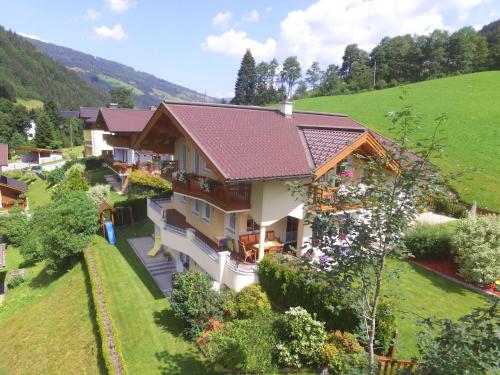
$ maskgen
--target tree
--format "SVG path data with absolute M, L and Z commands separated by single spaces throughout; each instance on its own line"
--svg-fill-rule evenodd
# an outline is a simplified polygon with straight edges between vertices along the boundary
M 489 65 L 491 69 L 500 69 L 500 36 L 494 43 L 490 49 L 489 60 Z
M 417 38 L 416 44 L 418 44 L 422 54 L 421 73 L 422 78 L 438 77 L 447 73 L 447 62 L 448 58 L 446 49 L 449 41 L 449 34 L 447 31 L 439 30 L 434 30 L 431 34 Z
M 0 98 L 4 98 L 10 101 L 15 102 L 16 100 L 16 93 L 15 88 L 9 81 L 2 79 L 0 79 Z
M 342 165 L 346 171 L 323 182 L 306 183 L 298 182 L 291 185 L 291 190 L 306 202 L 306 223 L 311 225 L 313 236 L 308 253 L 318 251 L 324 254 L 319 260 L 319 264 L 309 256 L 303 259 L 304 270 L 313 278 L 323 280 L 352 298 L 352 304 L 359 312 L 363 338 L 369 353 L 370 372 L 375 372 L 375 352 L 379 344 L 376 340 L 376 326 L 384 279 L 387 256 L 406 257 L 406 250 L 400 244 L 407 229 L 419 211 L 419 206 L 433 185 L 434 174 L 428 161 L 430 156 L 439 150 L 438 131 L 444 121 L 444 116 L 439 117 L 431 139 L 427 142 L 417 143 L 414 132 L 420 127 L 418 119 L 413 113 L 412 107 L 405 102 L 402 110 L 391 112 L 390 119 L 396 132 L 395 136 L 397 143 L 387 146 L 385 152 L 379 155 L 366 156 L 354 154 L 355 162 L 363 171 L 361 180 L 355 180 L 349 169 L 352 165 Z M 410 146 L 417 152 L 420 158 L 410 158 L 407 151 Z M 353 212 L 346 212 L 343 207 L 361 207 Z M 317 194 L 326 191 L 334 194 Z M 324 211 L 317 207 L 328 207 Z
M 418 334 L 418 348 L 422 357 L 420 360 L 423 373 L 433 375 L 457 375 L 480 374 L 490 374 L 497 373 L 499 367 L 500 349 L 500 328 L 498 312 L 498 300 L 495 300 L 489 307 L 477 309 L 470 314 L 463 316 L 456 322 L 446 319 L 427 318 L 421 323 L 422 329 Z
M 274 93 L 274 88 L 271 82 L 274 79 L 271 65 L 265 62 L 260 62 L 256 68 L 256 87 L 254 99 L 254 105 L 263 105 L 269 103 L 273 101 Z
M 280 74 L 280 79 L 282 84 L 286 85 L 287 89 L 286 92 L 287 98 L 291 98 L 293 93 L 293 88 L 298 80 L 300 79 L 302 75 L 301 71 L 301 67 L 299 62 L 296 56 L 292 56 L 285 59 L 283 63 L 282 70 Z
M 315 90 L 319 85 L 321 80 L 324 73 L 321 69 L 318 62 L 314 61 L 311 66 L 306 72 L 306 81 L 310 86 L 312 90 Z
M 478 33 L 471 27 L 464 27 L 451 35 L 448 43 L 449 71 L 455 73 L 467 73 L 484 69 L 487 65 L 488 53 L 486 38 Z
M 295 91 L 294 95 L 294 99 L 298 99 L 305 98 L 309 95 L 308 94 L 307 86 L 304 80 L 300 80 L 299 82 L 298 80 L 297 88 Z
M 231 102 L 233 104 L 242 105 L 246 105 L 253 104 L 254 102 L 256 83 L 257 78 L 256 73 L 255 61 L 249 49 L 247 49 L 242 59 L 240 67 L 235 85 L 235 95 Z
M 330 64 L 322 75 L 320 84 L 318 88 L 318 95 L 335 95 L 340 94 L 343 90 L 344 82 L 340 79 L 339 74 L 339 66 L 332 64 Z
M 132 96 L 133 91 L 132 88 L 127 87 L 123 86 L 116 86 L 109 91 L 110 95 L 110 99 L 112 103 L 116 103 L 119 108 L 134 108 L 134 104 Z
M 51 148 L 54 143 L 56 139 L 54 125 L 51 120 L 48 114 L 44 111 L 40 111 L 37 116 L 36 123 L 35 145 L 40 148 Z
M 357 46 L 357 44 L 351 44 L 346 46 L 345 51 L 343 57 L 343 61 L 342 65 L 340 69 L 340 74 L 343 79 L 347 79 L 350 75 L 352 71 L 354 66 L 359 64 L 364 65 L 368 65 L 368 53 Z
M 85 192 L 75 191 L 66 191 L 65 194 L 60 194 L 57 199 L 35 210 L 29 225 L 30 236 L 26 237 L 21 249 L 22 255 L 29 259 L 47 259 L 52 269 L 59 267 L 75 255 L 81 254 L 83 250 L 89 243 L 98 228 L 98 207 Z

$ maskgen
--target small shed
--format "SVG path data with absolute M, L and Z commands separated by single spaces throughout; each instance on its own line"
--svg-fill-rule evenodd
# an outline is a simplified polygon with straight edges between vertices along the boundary
M 105 234 L 106 236 L 105 224 L 106 220 L 110 220 L 112 223 L 114 227 L 115 223 L 115 208 L 107 202 L 103 201 L 99 206 L 99 221 L 101 224 L 104 236 Z
M 58 150 L 53 150 L 41 148 L 37 148 L 26 146 L 19 146 L 15 150 L 26 152 L 21 158 L 22 162 L 28 163 L 41 164 L 61 160 L 63 159 L 63 155 L 62 151 Z

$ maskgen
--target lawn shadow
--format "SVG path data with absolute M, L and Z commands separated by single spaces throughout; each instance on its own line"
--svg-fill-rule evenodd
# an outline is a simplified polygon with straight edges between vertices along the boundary
M 159 366 L 160 374 L 165 375 L 173 375 L 196 374 L 216 374 L 216 373 L 208 369 L 198 354 L 194 351 L 190 353 L 180 353 L 172 354 L 166 351 L 165 351 L 155 353 L 156 358 L 160 364 Z
M 160 311 L 155 311 L 153 314 L 155 324 L 156 324 L 160 327 L 165 331 L 170 333 L 175 336 L 181 336 L 183 332 L 183 322 L 175 316 L 171 308 L 167 308 Z
M 58 269 L 54 269 L 50 267 L 47 263 L 42 270 L 35 276 L 29 281 L 29 286 L 33 288 L 44 288 L 61 277 L 75 266 L 75 264 L 69 264 Z M 30 271 L 28 268 L 28 277 Z
M 90 277 L 86 264 L 82 261 L 82 267 L 84 275 L 85 281 L 85 286 L 86 292 L 88 299 L 88 304 L 89 316 L 91 320 L 93 333 L 96 341 L 98 363 L 99 371 L 101 375 L 106 375 L 107 373 L 106 366 L 102 349 L 102 342 L 97 323 L 96 308 L 94 302 L 91 288 Z
M 127 227 L 123 227 L 117 230 L 117 236 L 118 240 L 115 246 L 131 268 L 137 274 L 141 281 L 151 294 L 155 300 L 166 298 L 157 285 L 155 281 L 139 258 L 138 257 L 128 242 L 127 239 L 144 236 L 147 236 L 147 233 L 140 233 L 144 231 L 140 230 L 135 232 L 131 231 L 127 233 L 127 229 L 132 229 L 128 225 Z

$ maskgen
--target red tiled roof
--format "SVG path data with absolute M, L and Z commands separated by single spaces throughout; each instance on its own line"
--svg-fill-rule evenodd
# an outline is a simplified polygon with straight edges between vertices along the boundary
M 338 139 L 336 144 L 339 148 L 343 138 L 350 139 L 353 133 L 357 135 L 366 128 L 348 117 L 343 115 L 320 114 L 301 112 L 295 112 L 291 118 L 286 118 L 277 110 L 231 106 L 206 105 L 193 103 L 180 103 L 164 102 L 163 104 L 173 115 L 190 136 L 228 181 L 295 177 L 311 175 L 312 165 L 307 161 L 312 158 L 315 163 L 326 158 L 328 151 L 320 151 L 316 146 L 311 149 L 301 139 L 301 126 L 323 129 L 324 134 L 329 133 L 330 140 Z
M 347 146 L 355 141 L 363 135 L 366 132 L 363 128 L 350 130 L 345 129 L 313 128 L 306 127 L 302 129 L 302 131 L 312 158 L 315 167 L 319 167 L 331 159 L 340 152 Z
M 8 164 L 8 145 L 6 144 L 0 144 L 0 167 L 3 166 L 7 166 Z
M 128 109 L 122 108 L 100 108 L 98 117 L 99 121 L 103 120 L 104 124 L 110 132 L 141 132 L 144 128 L 154 113 L 152 110 Z

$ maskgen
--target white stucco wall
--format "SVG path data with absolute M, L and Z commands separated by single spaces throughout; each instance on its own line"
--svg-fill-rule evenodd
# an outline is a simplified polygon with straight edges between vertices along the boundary
M 111 134 L 111 133 L 100 130 L 91 130 L 92 152 L 93 156 L 101 156 L 103 151 L 112 151 L 113 149 L 112 147 L 107 144 L 103 137 L 105 133 L 106 134 Z

